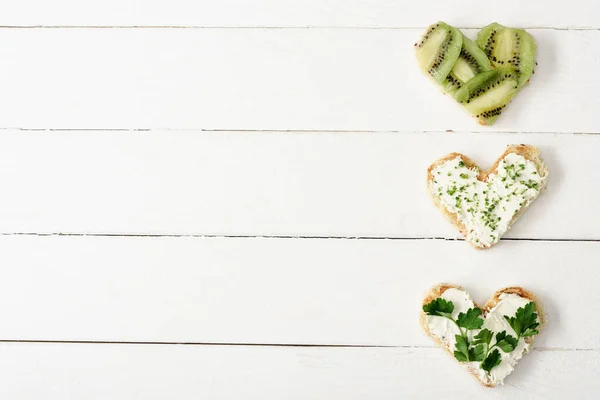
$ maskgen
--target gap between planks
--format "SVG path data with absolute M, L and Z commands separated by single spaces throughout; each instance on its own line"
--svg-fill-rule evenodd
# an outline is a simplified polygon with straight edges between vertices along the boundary
M 132 237 L 145 238 L 213 238 L 236 239 L 252 239 L 256 238 L 267 239 L 282 239 L 323 240 L 327 239 L 338 240 L 380 240 L 403 241 L 418 241 L 422 240 L 443 241 L 464 241 L 464 238 L 450 237 L 402 237 L 370 236 L 337 236 L 301 235 L 237 235 L 215 234 L 153 234 L 131 233 L 89 233 L 33 232 L 16 232 L 12 233 L 0 233 L 0 236 L 25 236 L 48 237 L 118 237 L 130 238 Z M 501 241 L 522 241 L 545 242 L 600 242 L 600 239 L 577 239 L 555 238 L 502 238 Z
M 214 26 L 192 25 L 0 25 L 0 29 L 210 29 L 221 30 L 238 29 L 269 30 L 303 30 L 307 29 L 322 30 L 332 30 L 336 29 L 343 30 L 424 30 L 428 26 L 418 27 L 372 26 L 337 26 L 317 25 L 295 26 Z M 564 31 L 598 31 L 600 28 L 596 27 L 568 27 L 530 26 L 528 27 L 519 27 L 519 29 L 541 30 Z M 458 29 L 482 29 L 484 26 L 476 27 L 460 27 L 459 25 Z
M 373 348 L 396 349 L 436 349 L 440 346 L 404 345 L 368 345 L 346 344 L 313 344 L 291 343 L 243 343 L 235 342 L 231 343 L 225 342 L 182 342 L 160 341 L 105 341 L 83 340 L 40 340 L 30 339 L 26 340 L 10 339 L 0 339 L 0 343 L 12 343 L 16 344 L 20 343 L 33 344 L 76 344 L 119 345 L 157 345 L 198 346 L 206 346 L 223 347 L 227 346 L 242 347 L 287 347 L 310 348 Z M 596 352 L 600 350 L 596 348 L 585 348 L 535 347 L 533 351 L 548 352 Z
M 396 133 L 410 135 L 447 133 L 462 134 L 493 134 L 497 133 L 513 135 L 519 135 L 523 134 L 528 135 L 534 134 L 553 135 L 599 135 L 600 131 L 596 132 L 563 132 L 541 131 L 506 131 L 484 130 L 448 130 L 444 131 L 438 130 L 421 130 L 417 131 L 413 130 L 347 130 L 299 129 L 281 129 L 277 130 L 271 129 L 228 129 L 222 128 L 214 129 L 192 128 L 31 128 L 9 127 L 0 127 L 0 132 L 5 131 L 44 132 L 77 132 L 79 131 L 90 132 L 191 132 L 254 133 L 277 134 L 281 133 L 292 134 L 316 134 L 320 133 L 329 134 L 385 134 Z

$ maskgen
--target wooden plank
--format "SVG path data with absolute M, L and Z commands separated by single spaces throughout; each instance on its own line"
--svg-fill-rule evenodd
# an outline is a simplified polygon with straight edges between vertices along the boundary
M 284 399 L 381 399 L 480 398 L 491 394 L 491 390 L 481 386 L 440 349 L 333 348 L 173 346 L 149 346 L 40 344 L 30 345 L 0 344 L 0 372 L 5 379 L 0 391 L 3 398 L 18 398 L 24 400 L 46 398 L 67 399 L 163 399 L 167 398 L 188 399 L 208 398 L 217 400 L 238 398 L 267 400 Z M 557 351 L 533 351 L 521 361 L 512 375 L 507 378 L 506 385 L 493 390 L 494 399 L 534 398 L 555 399 L 567 398 L 575 393 L 584 394 L 596 393 L 600 388 L 596 374 L 599 367 L 597 352 Z
M 392 30 L 332 29 L 0 29 L 0 57 L 3 63 L 0 128 L 164 128 L 270 130 L 319 130 L 492 131 L 479 125 L 419 72 L 413 52 L 413 44 L 422 33 L 420 29 Z M 597 94 L 600 89 L 600 59 L 593 50 L 600 45 L 600 31 L 531 30 L 539 46 L 539 66 L 530 86 L 522 92 L 493 129 L 503 131 L 536 132 L 600 132 L 595 116 L 600 104 Z
M 594 173 L 599 167 L 600 136 L 590 135 L 416 133 L 412 134 L 388 133 L 270 133 L 174 131 L 131 132 L 29 131 L 1 131 L 0 136 L 0 172 L 4 192 L 0 199 L 0 232 L 165 234 L 228 235 L 269 235 L 403 237 L 459 237 L 458 233 L 432 204 L 425 186 L 425 170 L 434 160 L 453 151 L 461 151 L 488 168 L 510 143 L 528 143 L 539 146 L 551 171 L 548 188 L 508 234 L 509 238 L 600 239 L 597 211 L 600 200 L 600 192 Z
M 440 282 L 452 282 L 465 286 L 481 304 L 500 287 L 520 285 L 539 295 L 546 309 L 549 325 L 538 341 L 539 346 L 549 348 L 600 348 L 599 321 L 588 316 L 600 313 L 598 288 L 600 283 L 596 260 L 600 257 L 600 243 L 580 242 L 518 242 L 502 243 L 492 251 L 476 251 L 462 242 L 423 240 L 358 240 L 102 237 L 46 237 L 2 236 L 0 240 L 0 264 L 6 267 L 0 285 L 0 302 L 3 306 L 3 326 L 0 339 L 227 343 L 338 344 L 412 346 L 432 346 L 433 342 L 421 332 L 418 320 L 421 299 L 430 287 Z
M 305 0 L 301 2 L 290 0 L 223 0 L 217 1 L 177 0 L 146 0 L 142 2 L 135 0 L 107 0 L 90 4 L 74 0 L 56 0 L 51 2 L 36 0 L 22 0 L 2 9 L 0 20 L 1 25 L 46 25 L 145 26 L 150 25 L 161 26 L 296 26 L 409 27 L 425 27 L 441 17 L 458 26 L 465 27 L 480 27 L 495 20 L 510 25 L 532 27 L 545 26 L 559 28 L 584 27 L 599 27 L 598 15 L 600 11 L 597 2 L 578 0 L 570 2 L 568 8 L 560 1 L 531 0 L 525 3 L 515 0 L 504 0 L 501 7 L 493 3 L 484 3 L 473 0 L 462 1 L 459 6 L 451 2 L 436 0 L 425 2 L 406 2 L 390 0 L 347 0 L 343 2 L 335 0 Z

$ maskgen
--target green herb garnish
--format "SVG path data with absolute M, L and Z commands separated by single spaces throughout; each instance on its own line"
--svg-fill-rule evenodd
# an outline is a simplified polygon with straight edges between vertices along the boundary
M 484 321 L 480 318 L 482 311 L 478 308 L 471 308 L 465 313 L 459 313 L 456 320 L 451 316 L 454 309 L 454 304 L 441 298 L 438 298 L 423 306 L 423 310 L 427 315 L 444 317 L 453 322 L 459 330 L 460 334 L 455 336 L 456 343 L 454 355 L 457 360 L 461 362 L 476 361 L 482 361 L 482 349 L 476 349 L 470 346 L 469 340 L 467 332 L 470 330 L 480 329 Z
M 517 336 L 517 341 L 523 337 L 533 336 L 539 333 L 537 329 L 539 323 L 537 322 L 538 316 L 535 312 L 535 303 L 530 302 L 517 310 L 514 317 L 510 318 L 508 316 L 504 316 Z
M 480 367 L 488 373 L 502 362 L 500 350 L 505 353 L 509 353 L 515 350 L 520 339 L 538 334 L 538 316 L 535 312 L 535 305 L 532 301 L 517 310 L 514 317 L 503 316 L 507 321 L 517 336 L 516 338 L 505 331 L 495 333 L 486 328 L 482 329 L 484 321 L 481 317 L 483 311 L 476 307 L 468 309 L 465 313 L 459 313 L 456 320 L 452 316 L 455 304 L 442 298 L 438 298 L 423 306 L 423 311 L 428 315 L 446 318 L 453 322 L 461 333 L 455 336 L 455 347 L 454 356 L 460 362 L 480 362 Z M 480 330 L 470 342 L 468 331 Z
M 481 368 L 489 373 L 491 369 L 499 365 L 502 361 L 500 353 L 497 349 L 495 349 L 485 358 L 481 364 Z
M 440 297 L 423 306 L 423 311 L 428 315 L 435 316 L 439 316 L 446 317 L 451 319 L 451 314 L 454 309 L 454 304 L 451 302 L 444 299 Z
M 458 315 L 457 322 L 458 326 L 467 330 L 471 330 L 480 329 L 484 321 L 480 318 L 482 311 L 478 308 L 471 308 L 465 313 L 461 313 Z

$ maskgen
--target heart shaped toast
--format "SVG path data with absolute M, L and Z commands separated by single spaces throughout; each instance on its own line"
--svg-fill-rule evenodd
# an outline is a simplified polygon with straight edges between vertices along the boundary
M 443 22 L 439 22 L 430 26 L 420 40 L 415 45 L 417 59 L 421 70 L 437 84 L 443 92 L 453 98 L 483 125 L 492 125 L 522 87 L 526 85 L 534 72 L 536 45 L 531 35 L 521 29 L 508 28 L 496 23 L 489 24 L 478 33 L 476 41 L 469 39 L 457 29 Z
M 537 197 L 545 187 L 549 170 L 539 157 L 539 150 L 533 146 L 523 145 L 511 145 L 489 170 L 483 171 L 469 158 L 459 153 L 452 153 L 434 162 L 429 168 L 427 174 L 427 184 L 434 203 L 459 230 L 466 240 L 478 249 L 486 249 L 496 244 Z
M 458 361 L 469 372 L 485 386 L 492 387 L 503 383 L 504 379 L 511 373 L 519 360 L 532 349 L 534 340 L 545 324 L 545 317 L 539 303 L 533 294 L 519 287 L 511 287 L 498 290 L 481 309 L 473 301 L 468 292 L 456 285 L 442 284 L 433 288 L 424 299 L 421 315 L 421 324 L 426 333 L 433 338 Z

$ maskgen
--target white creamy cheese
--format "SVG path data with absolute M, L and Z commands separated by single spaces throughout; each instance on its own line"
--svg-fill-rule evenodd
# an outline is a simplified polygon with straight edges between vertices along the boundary
M 484 321 L 482 329 L 488 329 L 495 333 L 505 331 L 510 335 L 516 335 L 504 317 L 505 315 L 513 318 L 518 308 L 525 306 L 530 300 L 514 294 L 502 293 L 499 297 L 499 303 L 483 316 Z M 466 363 L 469 369 L 476 371 L 482 381 L 494 385 L 503 383 L 503 381 L 514 369 L 515 364 L 532 348 L 532 344 L 525 343 L 524 339 L 520 339 L 516 348 L 510 354 L 500 351 L 502 362 L 488 373 L 480 367 L 480 362 L 472 362 Z M 431 333 L 454 353 L 455 347 L 455 335 L 459 334 L 458 327 L 451 321 L 445 317 L 433 316 L 426 316 L 428 326 Z M 470 308 L 476 307 L 469 294 L 463 290 L 452 288 L 446 290 L 440 297 L 455 304 L 452 318 L 457 319 L 459 313 L 465 312 Z M 480 330 L 470 330 L 466 332 L 470 343 Z
M 427 322 L 431 332 L 453 351 L 455 350 L 455 335 L 459 334 L 458 327 L 453 322 L 446 318 L 435 316 L 427 316 Z M 447 301 L 451 301 L 454 305 L 454 309 L 451 317 L 456 320 L 460 312 L 465 312 L 469 309 L 475 307 L 474 303 L 468 293 L 462 290 L 451 288 L 445 291 L 440 297 Z
M 481 246 L 488 247 L 496 243 L 508 229 L 512 219 L 523 207 L 527 207 L 531 201 L 537 197 L 544 183 L 546 176 L 540 176 L 535 163 L 518 154 L 510 153 L 503 158 L 499 163 L 496 174 L 490 174 L 485 183 L 477 179 L 479 172 L 476 168 L 468 169 L 461 158 L 457 157 L 447 161 L 433 169 L 429 187 L 432 195 L 438 198 L 443 206 L 463 223 L 467 231 L 467 240 Z

